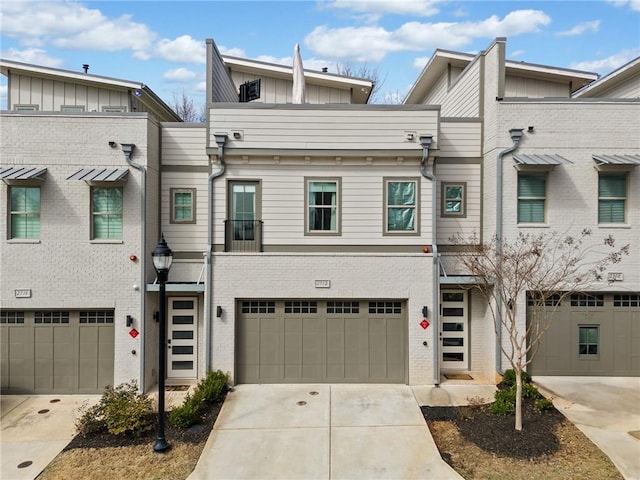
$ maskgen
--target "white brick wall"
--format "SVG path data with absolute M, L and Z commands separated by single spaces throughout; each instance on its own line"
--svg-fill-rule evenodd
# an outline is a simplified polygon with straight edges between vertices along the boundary
M 214 258 L 214 305 L 221 305 L 225 312 L 222 318 L 214 318 L 213 329 L 212 368 L 228 371 L 234 376 L 235 322 L 235 300 L 243 298 L 305 298 L 320 299 L 324 298 L 357 299 L 407 299 L 408 317 L 408 359 L 410 384 L 433 384 L 433 327 L 423 331 L 419 324 L 423 317 L 421 311 L 423 304 L 433 308 L 432 287 L 432 259 L 431 255 L 393 254 L 360 255 L 350 254 L 267 254 L 250 255 L 232 254 L 217 254 Z M 315 279 L 331 280 L 331 289 L 315 288 Z M 423 346 L 423 341 L 428 341 L 428 347 Z

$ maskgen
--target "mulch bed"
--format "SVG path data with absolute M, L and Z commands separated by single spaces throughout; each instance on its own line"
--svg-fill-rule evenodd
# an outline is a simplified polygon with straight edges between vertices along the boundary
M 488 405 L 455 407 L 432 407 L 424 406 L 420 408 L 428 425 L 432 421 L 448 421 L 454 423 L 463 437 L 485 451 L 496 455 L 521 459 L 534 459 L 541 456 L 553 454 L 560 448 L 560 442 L 556 435 L 558 425 L 565 421 L 565 417 L 554 408 L 541 412 L 535 409 L 531 401 L 523 400 L 522 415 L 523 431 L 515 431 L 515 415 L 508 415 L 504 416 L 492 414 Z
M 93 448 L 116 447 L 130 446 L 147 444 L 152 446 L 156 438 L 155 420 L 154 423 L 154 428 L 136 435 L 134 434 L 113 435 L 105 430 L 85 435 L 76 435 L 64 449 L 63 451 L 80 448 Z M 165 438 L 170 445 L 172 441 L 187 443 L 196 443 L 205 442 L 209 436 L 224 401 L 224 397 L 218 402 L 210 405 L 202 414 L 200 422 L 186 429 L 173 427 L 168 421 L 168 413 L 165 414 Z

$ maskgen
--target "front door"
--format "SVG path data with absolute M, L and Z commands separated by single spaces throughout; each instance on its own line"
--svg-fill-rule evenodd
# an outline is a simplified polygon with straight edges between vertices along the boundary
M 468 347 L 468 312 L 467 291 L 463 290 L 441 290 L 441 366 L 443 370 L 469 370 Z
M 197 378 L 197 309 L 198 299 L 194 297 L 169 297 L 168 302 L 169 306 L 168 310 L 167 373 L 167 378 Z

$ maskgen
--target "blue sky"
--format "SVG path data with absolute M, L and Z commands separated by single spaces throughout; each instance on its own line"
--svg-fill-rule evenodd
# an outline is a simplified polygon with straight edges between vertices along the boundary
M 317 70 L 326 67 L 334 73 L 338 64 L 348 64 L 357 70 L 363 64 L 376 71 L 381 84 L 377 102 L 395 102 L 407 92 L 436 48 L 475 53 L 487 47 L 496 36 L 507 36 L 507 59 L 589 71 L 605 74 L 640 55 L 640 0 L 540 1 L 357 0 L 235 1 L 54 1 L 43 2 L 3 0 L 0 4 L 0 56 L 5 59 L 78 71 L 87 63 L 91 73 L 146 83 L 169 104 L 184 91 L 197 104 L 204 103 L 205 57 L 205 38 L 213 38 L 223 54 L 291 65 L 295 42 L 300 43 L 304 67 Z M 6 79 L 0 80 L 0 108 L 6 108 Z

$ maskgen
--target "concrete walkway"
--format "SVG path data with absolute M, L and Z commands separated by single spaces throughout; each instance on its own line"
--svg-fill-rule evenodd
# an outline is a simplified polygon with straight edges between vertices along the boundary
M 536 376 L 532 380 L 546 396 L 551 397 L 555 407 L 561 412 L 609 457 L 627 480 L 640 480 L 640 377 L 578 377 Z
M 458 479 L 462 478 L 442 460 L 419 408 L 419 403 L 411 387 L 402 385 L 240 385 L 229 393 L 200 459 L 189 479 L 352 479 L 356 478 L 379 479 L 416 479 L 421 478 Z M 426 386 L 423 395 L 430 395 Z
M 84 403 L 93 404 L 99 401 L 100 395 L 2 395 L 0 399 L 0 480 L 32 480 L 56 457 L 75 435 L 75 418 L 79 409 Z

